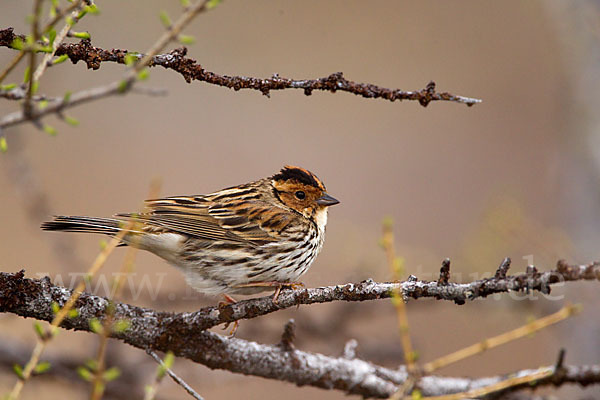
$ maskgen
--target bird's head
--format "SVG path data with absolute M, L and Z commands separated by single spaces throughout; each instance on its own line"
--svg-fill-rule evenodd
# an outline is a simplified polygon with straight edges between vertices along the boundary
M 328 194 L 322 181 L 315 175 L 306 169 L 299 167 L 286 165 L 280 172 L 271 178 L 275 196 L 286 206 L 302 214 L 307 218 L 316 219 L 319 225 L 326 223 L 327 207 L 334 205 L 340 202 Z

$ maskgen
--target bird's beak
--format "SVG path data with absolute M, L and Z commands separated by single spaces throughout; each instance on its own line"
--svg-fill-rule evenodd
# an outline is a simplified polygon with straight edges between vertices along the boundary
M 316 201 L 317 204 L 324 206 L 330 206 L 335 205 L 339 203 L 339 201 L 328 194 L 326 193 L 318 199 Z

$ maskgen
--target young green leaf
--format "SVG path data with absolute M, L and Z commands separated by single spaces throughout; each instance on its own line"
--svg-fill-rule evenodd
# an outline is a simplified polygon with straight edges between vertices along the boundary
M 57 130 L 53 127 L 51 125 L 45 124 L 43 127 L 44 132 L 52 136 L 56 136 L 57 134 Z
M 0 137 L 0 151 L 4 153 L 6 152 L 8 148 L 6 138 L 4 137 Z
M 129 320 L 125 319 L 120 319 L 122 320 L 119 320 L 114 323 L 112 328 L 113 332 L 118 333 L 122 333 L 129 329 L 130 325 L 131 325 Z
M 63 104 L 69 103 L 70 99 L 72 93 L 71 91 L 67 91 L 64 95 L 63 98 Z
M 24 74 L 24 82 L 27 83 L 29 82 L 30 76 L 30 69 L 28 65 L 25 69 Z
M 84 10 L 93 15 L 97 15 L 101 12 L 100 11 L 96 4 L 93 4 L 85 6 Z
M 141 81 L 147 80 L 149 76 L 149 72 L 147 68 L 145 68 L 139 72 L 137 76 L 137 79 Z
M 166 12 L 167 11 L 161 11 L 159 15 L 159 17 L 162 23 L 165 28 L 170 28 L 172 24 L 170 18 Z
M 70 34 L 74 37 L 81 39 L 90 39 L 91 35 L 87 32 L 73 32 Z
M 80 367 L 77 367 L 77 372 L 80 377 L 84 380 L 90 382 L 93 380 L 93 374 L 86 368 L 82 366 L 78 366 Z
M 8 84 L 0 86 L 0 90 L 5 91 L 9 91 L 17 87 L 17 84 L 13 83 L 9 84 Z
M 48 33 L 48 37 L 50 44 L 53 44 L 55 40 L 57 34 L 55 29 L 53 28 L 52 27 Z
M 52 302 L 51 307 L 53 313 L 56 314 L 59 312 L 61 307 L 56 302 Z
M 118 87 L 117 89 L 119 93 L 124 93 L 127 89 L 129 85 L 128 80 L 123 80 L 119 82 Z
M 64 54 L 56 58 L 52 61 L 52 64 L 55 65 L 59 64 L 65 61 L 69 58 L 68 55 Z
M 65 115 L 64 118 L 63 118 L 66 123 L 72 126 L 77 126 L 79 125 L 79 121 L 76 118 L 68 116 Z
M 100 321 L 96 318 L 92 318 L 89 322 L 90 328 L 93 332 L 98 334 L 102 334 L 104 330 L 102 325 Z
M 121 374 L 121 372 L 119 368 L 115 367 L 110 368 L 104 372 L 103 377 L 106 382 L 110 382 L 118 378 Z
M 97 361 L 94 359 L 89 359 L 85 362 L 85 366 L 91 371 L 97 371 Z
M 13 370 L 15 373 L 20 379 L 24 379 L 23 370 L 23 368 L 18 364 L 14 364 L 13 366 Z
M 77 318 L 75 317 L 79 316 L 79 311 L 76 309 L 70 309 L 67 314 L 68 318 Z
M 166 354 L 164 359 L 163 362 L 168 369 L 171 369 L 174 363 L 174 358 L 175 360 L 174 354 L 172 351 L 168 351 Z
M 11 44 L 10 47 L 17 50 L 23 50 L 24 46 L 24 44 L 21 38 L 18 37 L 14 39 Z
M 42 361 L 44 362 L 40 362 L 34 369 L 34 372 L 37 374 L 41 374 L 50 370 L 51 366 L 51 364 L 47 361 Z
M 131 66 L 132 65 L 136 62 L 138 58 L 136 55 L 137 54 L 129 53 L 125 55 L 124 60 L 124 61 L 127 66 Z
M 183 35 L 179 35 L 178 38 L 179 42 L 185 45 L 191 45 L 195 43 L 195 37 L 191 35 L 187 35 L 181 34 Z
M 209 0 L 206 4 L 206 9 L 209 10 L 210 10 L 218 6 L 221 2 L 221 0 Z
M 174 356 L 173 352 L 169 351 L 166 354 L 162 364 L 158 366 L 157 371 L 157 379 L 162 379 L 166 373 L 167 370 L 171 368 L 174 362 Z
M 188 0 L 180 0 L 181 5 L 185 8 L 189 7 L 190 3 L 190 1 Z
M 47 334 L 39 322 L 35 321 L 37 322 L 34 322 L 34 329 L 41 340 L 45 340 L 47 336 Z

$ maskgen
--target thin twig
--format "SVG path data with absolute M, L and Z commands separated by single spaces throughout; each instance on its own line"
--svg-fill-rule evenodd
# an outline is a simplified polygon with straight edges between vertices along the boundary
M 42 6 L 42 0 L 34 0 L 34 7 L 32 21 L 31 43 L 27 44 L 29 55 L 30 53 L 28 72 L 28 84 L 26 96 L 23 106 L 23 112 L 26 117 L 31 118 L 33 107 L 31 100 L 34 89 L 33 71 L 34 72 L 36 57 L 36 52 L 35 47 L 40 36 L 39 31 L 39 22 Z
M 161 52 L 166 46 L 170 42 L 181 33 L 181 32 L 191 21 L 198 14 L 207 10 L 206 6 L 209 0 L 201 0 L 186 9 L 184 13 L 179 18 L 155 43 L 146 53 L 139 62 L 135 64 L 134 69 L 135 72 L 139 72 L 151 62 L 154 56 Z
M 532 383 L 550 377 L 554 374 L 554 369 L 549 367 L 544 367 L 535 372 L 525 376 L 512 377 L 491 385 L 480 388 L 448 395 L 425 397 L 421 399 L 426 400 L 456 400 L 478 398 L 488 395 L 505 391 L 510 388 Z
M 140 240 L 140 236 L 133 236 L 130 240 L 133 242 L 129 247 L 116 279 L 113 283 L 111 292 L 110 305 L 107 309 L 102 331 L 100 335 L 100 342 L 96 359 L 96 365 L 92 387 L 92 391 L 91 400 L 101 400 L 105 386 L 104 378 L 105 362 L 105 356 L 108 339 L 113 328 L 113 323 L 115 322 L 113 301 L 120 297 L 124 286 L 125 277 L 132 272 L 135 264 L 135 260 L 138 250 L 135 242 Z M 160 181 L 154 180 L 151 184 L 147 198 L 157 198 L 160 191 Z M 139 221 L 133 219 L 130 229 L 136 232 L 141 225 Z
M 390 397 L 390 399 L 400 399 L 410 392 L 417 378 L 415 364 L 415 353 L 413 349 L 410 334 L 406 307 L 401 289 L 392 292 L 392 301 L 396 311 L 400 336 L 405 360 L 409 377 L 395 394 Z M 386 220 L 383 224 L 382 246 L 385 252 L 390 271 L 395 280 L 399 281 L 404 273 L 403 260 L 396 256 L 392 220 Z
M 72 388 L 82 388 L 90 384 L 80 377 L 76 370 L 87 362 L 83 357 L 79 357 L 63 349 L 58 348 L 53 351 L 49 349 L 42 357 L 43 361 L 48 362 L 51 368 L 40 374 L 33 373 L 37 383 L 41 381 L 58 381 L 69 382 Z M 131 360 L 129 353 L 121 352 L 117 353 L 119 363 L 123 366 L 121 379 L 113 381 L 107 387 L 104 398 L 108 400 L 123 400 L 140 399 L 143 394 L 143 382 L 146 377 L 135 360 Z M 0 373 L 12 373 L 14 364 L 23 365 L 29 358 L 31 354 L 30 344 L 18 339 L 11 339 L 4 334 L 0 343 Z M 4 386 L 1 390 L 0 398 L 4 399 Z
M 411 341 L 408 321 L 405 302 L 404 303 L 403 294 L 401 290 L 395 290 L 392 298 L 394 306 L 397 312 L 398 322 L 398 326 L 405 359 L 409 371 L 414 369 L 415 363 L 414 352 Z M 394 235 L 391 226 L 384 228 L 383 243 L 389 267 L 396 281 L 401 279 L 401 274 L 399 270 L 403 269 L 401 266 L 402 261 L 396 257 L 394 245 Z
M 149 49 L 144 57 L 140 60 L 127 72 L 124 80 L 114 82 L 104 86 L 83 91 L 72 96 L 67 101 L 63 100 L 51 104 L 42 110 L 35 111 L 25 108 L 23 112 L 15 112 L 8 115 L 0 120 L 0 129 L 27 121 L 34 120 L 51 113 L 59 112 L 68 107 L 116 94 L 123 94 L 131 89 L 137 78 L 137 74 L 151 62 L 154 56 L 164 48 L 169 42 L 175 38 L 190 21 L 199 13 L 207 10 L 206 6 L 209 0 L 201 0 L 189 7 L 188 7 L 172 27 L 169 28 Z M 2 38 L 9 37 L 12 33 L 12 29 L 10 32 L 2 31 L 0 35 Z
M 0 90 L 0 97 L 10 100 L 18 101 L 24 99 L 26 95 L 26 91 L 20 85 L 10 90 Z M 151 96 L 165 96 L 169 93 L 166 89 L 162 88 L 140 87 L 136 86 L 131 89 L 133 93 L 146 95 Z M 32 96 L 32 101 L 36 102 L 45 101 L 49 103 L 55 103 L 59 102 L 64 98 L 58 97 L 50 97 L 43 94 Z
M 296 335 L 295 331 L 296 327 L 294 319 L 290 319 L 285 325 L 284 328 L 279 345 L 286 351 L 291 351 L 295 349 L 294 342 Z
M 9 396 L 10 400 L 17 400 L 26 381 L 30 378 L 31 374 L 39 361 L 40 357 L 49 341 L 56 333 L 61 323 L 67 318 L 68 314 L 82 294 L 86 284 L 85 278 L 77 286 L 66 301 L 58 304 L 64 304 L 52 319 L 50 333 L 43 338 L 39 337 L 30 359 L 25 366 L 21 375 L 15 384 Z M 86 276 L 91 280 L 104 264 L 111 253 L 121 241 L 127 230 L 124 229 L 116 235 L 111 240 L 95 259 Z M 132 224 L 129 221 L 128 225 Z
M 22 86 L 18 86 L 10 90 L 0 90 L 0 97 L 4 98 L 8 100 L 13 100 L 18 101 L 24 99 L 26 96 L 26 90 Z M 36 102 L 42 101 L 55 102 L 61 99 L 57 97 L 50 97 L 43 95 L 33 95 L 30 100 Z
M 143 400 L 154 400 L 157 392 L 158 391 L 158 387 L 162 381 L 166 373 L 167 365 L 161 361 L 161 362 L 156 370 L 153 382 L 150 384 L 145 386 L 145 394 Z M 167 353 L 167 356 L 172 362 L 173 358 L 173 353 Z
M 163 361 L 153 350 L 147 349 L 146 352 L 160 365 L 164 368 L 166 373 L 179 385 L 189 394 L 194 398 L 198 400 L 203 400 L 203 398 L 186 383 L 183 379 L 178 376 L 169 368 L 165 365 Z
M 96 357 L 96 365 L 93 372 L 94 376 L 92 382 L 92 389 L 90 399 L 93 400 L 101 400 L 105 387 L 103 376 L 105 371 L 105 359 L 108 336 L 113 324 L 113 319 L 108 306 L 106 315 L 103 322 L 103 328 L 100 334 L 100 339 Z
M 91 3 L 87 0 L 80 0 L 72 2 L 67 8 L 61 10 L 57 10 L 56 14 L 46 25 L 43 29 L 43 32 L 47 32 L 57 24 L 61 20 L 75 9 L 80 7 L 82 2 Z
M 429 374 L 438 369 L 472 356 L 515 340 L 534 333 L 549 326 L 575 315 L 581 309 L 581 305 L 567 305 L 555 313 L 542 318 L 537 319 L 520 327 L 510 331 L 485 340 L 439 358 L 424 365 L 423 369 L 425 373 Z
M 4 70 L 0 74 L 0 82 L 1 84 L 6 77 L 19 63 L 24 57 L 26 53 L 25 51 L 22 51 L 14 57 Z
M 40 110 L 36 110 L 31 117 L 31 119 L 38 119 L 49 114 L 60 112 L 66 109 L 82 104 L 120 93 L 120 82 L 114 82 L 106 85 L 80 91 L 71 95 L 68 99 L 62 98 L 57 101 L 52 102 L 46 107 Z M 29 120 L 22 111 L 17 111 L 4 116 L 0 121 L 0 129 L 23 123 Z
M 48 32 L 52 28 L 64 17 L 78 6 L 79 2 L 72 2 L 66 9 L 60 10 L 57 13 L 44 27 L 41 32 Z M 19 63 L 22 60 L 26 53 L 25 48 L 18 53 L 9 64 L 1 74 L 0 72 L 0 82 L 1 84 L 6 77 Z M 21 37 L 22 41 L 25 38 Z
M 42 61 L 38 66 L 33 75 L 33 81 L 35 82 L 39 81 L 54 56 L 55 52 L 66 37 L 70 30 L 72 26 L 68 21 L 57 35 L 53 43 L 51 43 L 52 48 L 51 52 L 45 54 Z M 81 10 L 85 5 L 84 0 L 78 0 L 74 2 L 75 6 L 72 11 L 70 16 L 73 21 L 76 21 L 78 15 Z

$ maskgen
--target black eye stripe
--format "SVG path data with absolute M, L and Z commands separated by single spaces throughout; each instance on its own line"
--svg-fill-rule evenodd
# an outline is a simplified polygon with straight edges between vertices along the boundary
M 299 198 L 297 199 L 302 200 L 306 198 L 306 196 L 305 192 L 301 191 L 296 191 L 295 194 L 296 198 Z

